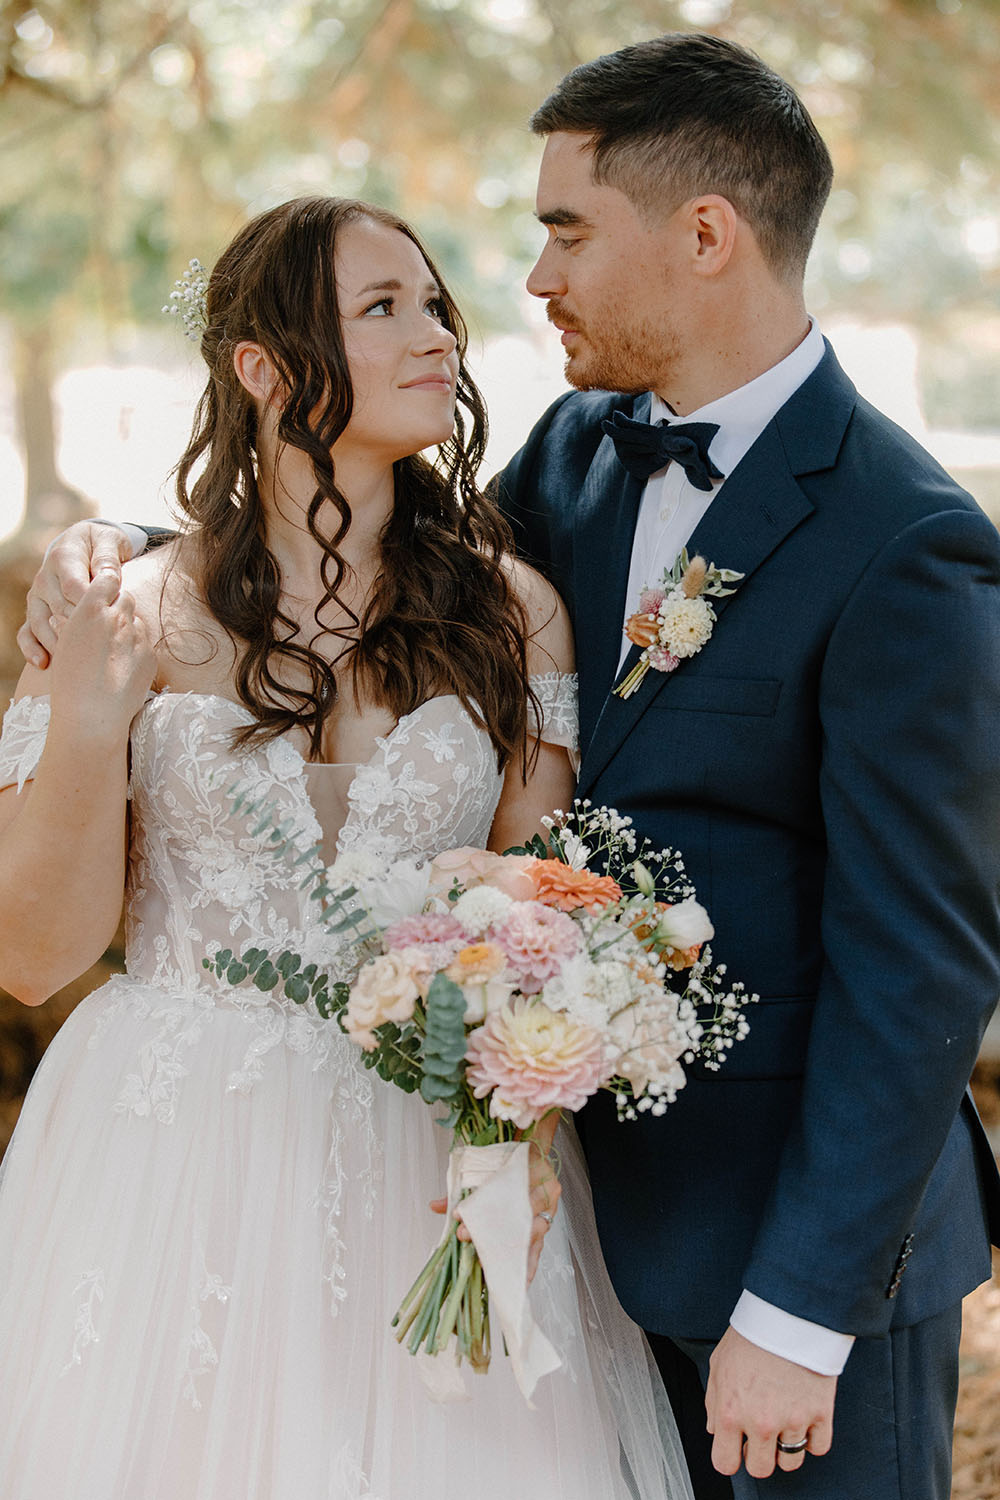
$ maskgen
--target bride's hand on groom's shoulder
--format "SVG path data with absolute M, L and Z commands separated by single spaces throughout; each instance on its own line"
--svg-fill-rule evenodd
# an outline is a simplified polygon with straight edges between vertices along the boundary
M 69 618 L 90 584 L 100 574 L 107 574 L 120 586 L 123 563 L 131 558 L 132 550 L 127 534 L 115 526 L 97 522 L 78 522 L 59 534 L 49 547 L 29 591 L 26 609 L 26 619 L 17 634 L 17 643 L 27 662 L 41 670 L 47 667 L 57 642 L 59 623 Z
M 756 1346 L 730 1326 L 712 1354 L 706 1396 L 707 1428 L 714 1437 L 711 1462 L 719 1473 L 734 1475 L 745 1461 L 747 1473 L 756 1478 L 767 1478 L 776 1467 L 789 1471 L 800 1468 L 809 1455 L 824 1455 L 831 1447 L 837 1377 L 817 1373 Z M 808 1446 L 797 1454 L 777 1450 L 777 1440 L 794 1445 L 808 1436 Z

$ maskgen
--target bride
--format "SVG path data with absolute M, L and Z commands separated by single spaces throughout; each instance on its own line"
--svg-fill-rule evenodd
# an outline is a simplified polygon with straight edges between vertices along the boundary
M 388 1319 L 436 1236 L 427 1202 L 441 1191 L 448 1139 L 422 1103 L 378 1082 L 334 1024 L 272 992 L 221 988 L 201 964 L 218 947 L 290 946 L 320 964 L 337 958 L 296 873 L 226 795 L 236 781 L 268 799 L 305 846 L 427 857 L 450 846 L 519 843 L 571 796 L 574 713 L 570 634 L 562 604 L 541 578 L 509 558 L 503 522 L 474 487 L 486 418 L 464 364 L 464 324 L 414 233 L 390 213 L 348 200 L 294 200 L 253 220 L 223 253 L 210 279 L 201 342 L 210 376 L 177 478 L 185 533 L 126 567 L 124 588 L 99 573 L 62 631 L 49 669 L 25 668 L 0 743 L 0 984 L 36 1005 L 102 954 L 126 901 L 127 970 L 81 1003 L 54 1040 L 33 1082 L 0 1179 L 0 1374 L 6 1409 L 0 1440 L 0 1494 L 18 1500 L 542 1500 L 679 1500 L 691 1491 L 643 1343 L 609 1293 L 571 1135 L 560 1143 L 568 1211 L 552 1218 L 559 1190 L 541 1153 L 533 1172 L 534 1258 L 552 1224 L 531 1292 L 536 1315 L 563 1358 L 526 1405 L 500 1352 L 465 1404 L 431 1404 L 416 1361 L 395 1343 Z

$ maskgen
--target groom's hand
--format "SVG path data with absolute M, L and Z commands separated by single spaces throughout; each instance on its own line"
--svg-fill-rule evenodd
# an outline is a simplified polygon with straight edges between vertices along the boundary
M 27 618 L 17 634 L 17 643 L 26 661 L 44 671 L 55 647 L 59 629 L 82 598 L 92 580 L 102 573 L 113 575 L 120 586 L 122 563 L 133 556 L 128 535 L 115 526 L 92 522 L 79 522 L 60 534 L 49 547 L 28 594 Z
M 759 1348 L 730 1327 L 718 1344 L 710 1360 L 710 1374 L 706 1392 L 707 1429 L 714 1437 L 711 1462 L 719 1473 L 734 1475 L 745 1461 L 747 1473 L 756 1478 L 768 1477 L 775 1469 L 792 1470 L 801 1466 L 807 1454 L 824 1455 L 831 1447 L 833 1414 L 837 1377 L 820 1374 Z M 777 1452 L 777 1440 L 791 1444 L 808 1435 L 808 1447 L 797 1455 Z

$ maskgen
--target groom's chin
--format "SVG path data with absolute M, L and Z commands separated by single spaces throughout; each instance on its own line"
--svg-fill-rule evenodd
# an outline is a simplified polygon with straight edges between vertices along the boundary
M 638 395 L 650 388 L 633 382 L 616 379 L 612 371 L 592 368 L 576 368 L 572 359 L 567 359 L 564 371 L 564 377 L 567 383 L 575 389 L 582 392 L 595 390 L 613 392 L 617 394 Z

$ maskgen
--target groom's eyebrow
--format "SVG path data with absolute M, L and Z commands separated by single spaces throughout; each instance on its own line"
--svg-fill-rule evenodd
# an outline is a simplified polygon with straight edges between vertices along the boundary
M 536 216 L 542 225 L 554 227 L 574 227 L 590 229 L 594 227 L 592 222 L 585 218 L 580 213 L 569 208 L 558 207 L 537 214 Z

